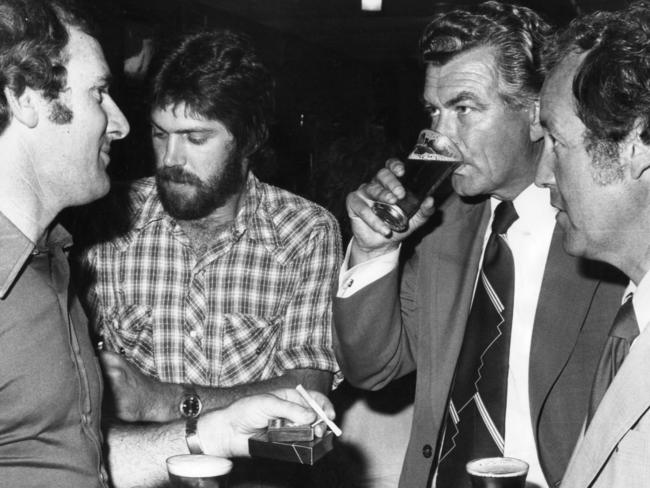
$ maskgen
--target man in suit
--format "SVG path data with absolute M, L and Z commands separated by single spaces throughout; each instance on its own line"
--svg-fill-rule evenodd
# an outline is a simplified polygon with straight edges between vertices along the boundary
M 594 378 L 585 430 L 571 458 L 562 486 L 569 488 L 586 487 L 629 488 L 649 486 L 650 440 L 650 333 L 646 330 L 650 315 L 650 3 L 638 2 L 619 12 L 594 14 L 574 22 L 552 45 L 548 57 L 551 70 L 542 92 L 541 121 L 545 129 L 546 148 L 537 173 L 537 183 L 550 188 L 552 204 L 558 209 L 558 222 L 564 231 L 564 246 L 569 253 L 604 261 L 619 268 L 631 279 Z
M 402 175 L 403 164 L 391 159 L 372 182 L 349 195 L 347 203 L 354 234 L 346 257 L 335 304 L 335 336 L 337 356 L 346 378 L 356 386 L 377 390 L 397 378 L 417 369 L 416 399 L 411 437 L 399 485 L 405 488 L 436 486 L 440 488 L 470 486 L 463 465 L 474 456 L 501 455 L 518 457 L 528 461 L 530 486 L 558 486 L 586 415 L 591 380 L 622 291 L 622 285 L 603 281 L 598 266 L 568 257 L 561 248 L 562 230 L 555 228 L 555 215 L 546 190 L 533 186 L 537 162 L 543 148 L 542 132 L 538 122 L 538 95 L 543 79 L 539 53 L 550 29 L 536 14 L 528 9 L 489 1 L 471 10 L 458 10 L 438 16 L 426 29 L 420 45 L 426 69 L 423 98 L 431 117 L 431 128 L 455 141 L 464 161 L 451 175 L 455 194 L 446 203 L 437 205 L 428 198 L 409 222 L 408 232 L 394 233 L 371 211 L 371 200 L 393 203 L 405 193 L 396 175 Z M 506 306 L 498 309 L 506 323 L 490 323 L 479 309 L 490 297 L 486 253 L 494 245 L 505 248 L 509 256 Z M 506 231 L 496 225 L 490 232 L 501 202 L 516 211 L 515 220 Z M 470 350 L 485 339 L 483 323 L 499 338 L 477 351 Z M 460 400 L 469 388 L 471 396 L 465 403 Z M 490 385 L 480 383 L 479 378 L 490 376 Z M 495 352 L 495 361 L 479 362 Z M 491 301 L 494 311 L 499 301 Z

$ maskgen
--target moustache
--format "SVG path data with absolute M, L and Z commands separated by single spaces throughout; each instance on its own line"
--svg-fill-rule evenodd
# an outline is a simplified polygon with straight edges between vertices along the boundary
M 201 180 L 196 176 L 184 170 L 180 167 L 166 167 L 158 170 L 156 174 L 157 178 L 161 181 L 167 181 L 177 183 L 197 185 L 201 185 Z

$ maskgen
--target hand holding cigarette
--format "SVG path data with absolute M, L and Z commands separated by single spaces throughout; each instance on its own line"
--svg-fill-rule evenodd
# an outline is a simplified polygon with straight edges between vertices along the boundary
M 298 392 L 312 409 L 315 411 L 321 421 L 325 422 L 331 431 L 338 437 L 342 435 L 342 431 L 334 422 L 330 420 L 322 409 L 309 393 L 300 384 L 295 387 Z

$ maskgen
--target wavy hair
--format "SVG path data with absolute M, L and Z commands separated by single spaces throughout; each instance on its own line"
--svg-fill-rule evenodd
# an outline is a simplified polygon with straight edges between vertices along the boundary
M 443 64 L 458 54 L 480 47 L 493 47 L 496 56 L 500 93 L 505 102 L 513 108 L 522 108 L 538 97 L 545 75 L 541 60 L 542 49 L 552 31 L 552 27 L 530 8 L 493 1 L 489 1 L 467 9 L 460 9 L 438 15 L 426 27 L 420 40 L 420 50 L 421 58 L 424 63 Z
M 222 122 L 233 135 L 237 151 L 245 157 L 250 157 L 261 149 L 268 139 L 269 126 L 274 107 L 273 96 L 274 81 L 259 57 L 249 37 L 241 33 L 227 30 L 201 32 L 184 37 L 172 51 L 165 55 L 152 80 L 151 97 L 151 108 L 164 108 L 184 103 L 189 113 Z
M 586 54 L 576 73 L 572 88 L 577 115 L 587 128 L 587 142 L 592 144 L 598 140 L 617 145 L 630 133 L 637 123 L 641 121 L 641 138 L 645 144 L 650 144 L 650 4 L 646 1 L 636 1 L 626 8 L 615 12 L 597 12 L 575 20 L 563 31 L 557 34 L 544 53 L 544 62 L 548 69 L 553 69 L 562 59 L 573 53 Z
M 0 133 L 4 132 L 9 122 L 11 114 L 4 91 L 6 87 L 19 97 L 27 87 L 39 91 L 48 100 L 55 100 L 66 85 L 65 50 L 69 38 L 67 27 L 74 26 L 89 34 L 94 36 L 94 29 L 75 4 L 56 0 L 1 0 L 0 5 Z

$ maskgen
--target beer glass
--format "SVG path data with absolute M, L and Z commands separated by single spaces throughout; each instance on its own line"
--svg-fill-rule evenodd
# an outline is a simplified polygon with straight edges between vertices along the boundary
M 473 460 L 467 463 L 466 469 L 470 477 L 473 488 L 525 488 L 526 477 L 528 472 L 528 464 L 521 460 L 509 457 L 494 457 L 492 458 L 481 458 Z
M 405 232 L 408 228 L 408 221 L 418 210 L 422 202 L 427 196 L 432 195 L 438 205 L 452 191 L 451 184 L 447 179 L 461 163 L 463 158 L 457 146 L 447 137 L 435 131 L 427 129 L 421 131 L 415 146 L 409 155 L 405 164 L 405 173 L 399 179 L 406 192 L 405 197 L 392 204 L 380 202 L 374 202 L 373 211 L 396 232 Z
M 227 459 L 209 455 L 197 454 L 186 454 L 169 457 L 166 461 L 171 488 L 223 488 L 227 487 L 228 476 L 232 468 L 232 462 Z

